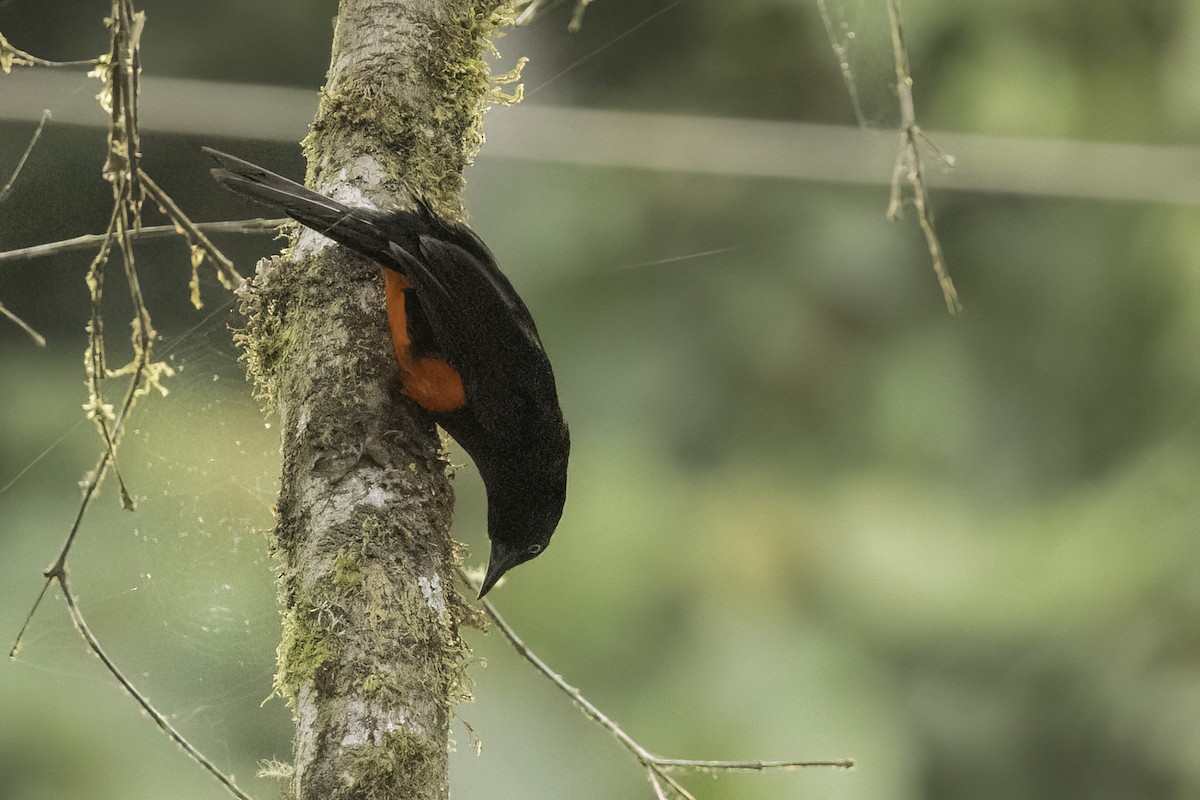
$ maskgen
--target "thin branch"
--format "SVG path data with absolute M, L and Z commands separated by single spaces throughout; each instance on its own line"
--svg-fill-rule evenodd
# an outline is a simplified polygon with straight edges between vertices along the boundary
M 518 2 L 515 6 L 521 9 L 513 24 L 517 26 L 525 25 L 532 21 L 540 10 L 552 4 L 549 0 L 524 0 L 524 2 Z M 584 13 L 592 0 L 576 0 L 568 28 L 571 33 L 577 33 L 582 27 Z
M 45 338 L 19 317 L 0 302 L 0 315 L 3 315 L 27 333 L 34 341 L 39 346 L 43 347 L 47 344 Z
M 40 120 L 25 150 L 19 159 L 8 182 L 0 190 L 0 203 L 7 198 L 38 141 L 51 115 L 50 110 L 44 110 Z M 27 333 L 38 346 L 44 347 L 46 343 L 45 338 L 31 327 L 31 326 L 1 303 L 0 304 L 0 314 L 7 318 Z
M 105 241 L 106 234 L 88 234 L 60 241 L 0 252 L 0 263 L 31 259 L 90 248 Z M 274 232 L 279 226 L 292 222 L 286 218 L 274 219 L 254 218 L 252 219 L 192 223 L 195 230 L 205 234 L 216 233 L 257 234 Z M 174 224 L 138 228 L 129 232 L 131 238 L 135 240 L 148 240 L 168 238 L 187 234 Z
M 201 752 L 184 737 L 154 705 L 132 683 L 122 672 L 104 650 L 86 622 L 69 587 L 66 573 L 64 569 L 55 576 L 64 596 L 73 623 L 91 651 L 120 685 L 167 736 L 185 751 L 190 758 L 204 768 L 234 796 L 240 800 L 252 800 L 249 796 L 239 788 L 233 780 L 219 769 Z
M 853 759 L 840 759 L 813 761 L 743 761 L 678 759 L 654 756 L 655 763 L 669 769 L 676 768 L 703 772 L 708 771 L 753 771 L 758 772 L 779 769 L 790 769 L 802 767 L 824 767 L 846 769 L 854 767 Z
M 525 0 L 524 6 L 514 21 L 514 25 L 519 26 L 525 25 L 533 20 L 539 11 L 545 4 L 546 0 Z
M 903 184 L 906 180 L 911 188 L 919 223 L 933 261 L 933 267 L 942 291 L 947 308 L 952 315 L 963 309 L 946 266 L 942 249 L 933 225 L 932 214 L 928 206 L 927 188 L 918 143 L 924 137 L 916 121 L 913 93 L 913 85 L 903 33 L 898 0 L 887 0 L 901 114 L 900 146 L 893 174 L 887 217 L 891 222 L 901 217 L 903 200 Z M 943 160 L 952 165 L 954 159 L 943 155 Z
M 31 470 L 75 432 L 78 427 L 86 422 L 86 418 L 81 418 L 71 425 L 56 439 L 49 444 L 6 483 L 0 486 L 0 495 L 4 494 Z M 235 299 L 231 296 L 224 300 L 206 316 L 172 339 L 162 351 L 163 355 L 169 355 L 185 344 L 190 344 L 192 336 L 231 306 Z
M 583 19 L 586 9 L 592 0 L 577 0 L 568 27 L 569 32 L 576 33 L 582 29 Z
M 655 793 L 657 800 L 669 800 L 668 796 L 660 780 L 653 770 L 647 768 L 647 777 Z
M 200 249 L 216 266 L 218 279 L 227 290 L 233 288 L 226 275 L 231 275 L 239 286 L 245 283 L 245 279 L 238 271 L 233 264 L 211 241 L 204 233 L 144 171 L 139 170 L 141 181 L 162 210 L 175 224 L 188 239 L 191 246 Z M 194 302 L 198 302 L 198 289 L 195 289 Z M 195 277 L 195 260 L 193 260 L 193 277 Z
M 13 66 L 28 67 L 62 68 L 81 67 L 96 67 L 102 63 L 102 59 L 98 58 L 69 61 L 53 61 L 37 57 L 12 45 L 0 33 L 0 71 L 6 73 L 10 71 Z
M 234 276 L 239 284 L 244 283 L 245 279 L 238 273 L 233 264 L 208 238 L 155 182 L 144 171 L 140 171 L 141 179 L 152 196 L 171 220 L 178 225 L 193 244 L 202 248 L 219 269 L 225 271 Z
M 664 783 L 681 798 L 696 799 L 667 772 L 673 769 L 682 769 L 710 772 L 741 771 L 758 771 L 814 767 L 823 767 L 849 769 L 855 765 L 852 759 L 809 761 L 744 761 L 676 759 L 655 755 L 635 740 L 618 725 L 530 649 L 486 597 L 482 602 L 485 613 L 519 654 L 574 701 L 585 716 L 602 726 L 628 750 L 647 769 L 650 781 L 659 797 L 664 797 Z M 479 584 L 460 569 L 460 573 L 467 584 L 477 590 Z
M 90 651 L 100 659 L 105 668 L 172 741 L 220 782 L 237 800 L 251 800 L 236 784 L 175 729 L 109 658 L 83 617 L 68 582 L 67 562 L 84 517 L 110 468 L 118 479 L 123 506 L 132 510 L 134 504 L 116 466 L 117 450 L 137 399 L 156 387 L 165 394 L 161 378 L 173 373 L 167 363 L 153 361 L 153 347 L 157 336 L 141 290 L 132 243 L 138 235 L 143 192 L 146 188 L 173 223 L 169 230 L 187 235 L 193 249 L 193 275 L 197 264 L 196 252 L 203 252 L 214 261 L 222 278 L 222 269 L 242 280 L 232 265 L 208 240 L 159 187 L 140 170 L 137 102 L 140 67 L 140 39 L 145 13 L 135 11 L 132 0 L 113 0 L 112 15 L 107 21 L 111 38 L 109 56 L 94 63 L 103 65 L 101 102 L 110 113 L 107 153 L 103 173 L 113 188 L 113 207 L 108 228 L 101 237 L 81 237 L 71 242 L 26 249 L 26 257 L 54 252 L 99 242 L 99 247 L 86 275 L 91 307 L 85 365 L 88 390 L 87 415 L 95 424 L 105 445 L 96 467 L 85 481 L 85 490 L 70 530 L 54 562 L 43 572 L 46 580 L 23 623 L 9 654 L 15 659 L 25 633 L 53 581 L 59 584 L 74 624 Z M 105 362 L 105 340 L 102 309 L 106 268 L 114 243 L 120 251 L 134 316 L 132 323 L 133 360 L 121 369 L 109 370 Z M 130 377 L 118 411 L 105 402 L 103 390 L 106 379 L 126 375 Z M 0 36 L 0 68 L 7 72 L 18 57 L 35 64 L 41 62 L 13 48 Z
M 58 555 L 52 564 L 43 571 L 45 582 L 26 617 L 9 652 L 10 659 L 15 659 L 20 651 L 25 633 L 42 602 L 51 583 L 66 573 L 66 564 L 69 553 L 80 528 L 83 518 L 110 465 L 110 452 L 106 449 L 102 454 L 96 468 L 91 472 L 84 489 L 84 494 L 73 523 Z
M 121 226 L 123 205 L 118 189 L 118 198 L 114 203 L 107 234 L 89 268 L 86 279 L 89 290 L 91 315 L 87 328 L 87 348 L 85 352 L 85 376 L 89 395 L 84 411 L 96 426 L 105 444 L 105 456 L 97 470 L 92 491 L 97 487 L 108 467 L 112 467 L 117 477 L 123 506 L 132 509 L 132 500 L 115 463 L 115 450 L 120 437 L 121 426 L 115 423 L 110 430 L 109 420 L 113 410 L 103 400 L 102 383 L 108 373 L 105 355 L 105 342 L 102 309 L 106 268 L 111 249 Z M 56 565 L 60 568 L 65 565 L 65 560 L 92 492 L 85 494 L 77 520 Z
M 9 180 L 0 190 L 0 202 L 6 199 L 27 161 L 51 116 L 50 110 L 46 108 L 43 112 L 40 120 L 24 152 L 20 158 Z
M 112 37 L 107 85 L 111 93 L 111 125 L 109 129 L 109 151 L 104 173 L 109 179 L 123 174 L 128 185 L 126 197 L 132 213 L 132 223 L 127 228 L 139 227 L 142 192 L 140 181 L 140 134 L 138 126 L 138 95 L 140 76 L 140 38 L 145 19 L 144 12 L 134 12 L 131 0 L 113 0 L 113 14 L 109 21 Z

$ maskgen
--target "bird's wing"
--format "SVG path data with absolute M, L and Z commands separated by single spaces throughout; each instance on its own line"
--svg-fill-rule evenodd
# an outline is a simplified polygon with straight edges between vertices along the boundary
M 213 177 L 227 188 L 282 211 L 300 223 L 373 260 L 389 260 L 389 239 L 395 237 L 397 222 L 389 220 L 393 215 L 362 207 L 350 207 L 305 187 L 289 179 L 231 155 L 206 147 L 202 150 L 221 166 L 211 170 Z
M 444 246 L 454 245 L 473 256 L 473 263 L 488 280 L 510 308 L 533 333 L 537 340 L 537 330 L 532 316 L 512 284 L 500 269 L 491 251 L 478 235 L 466 225 L 457 221 L 440 217 L 433 212 L 425 198 L 415 194 L 417 212 L 426 223 L 430 232 L 440 234 L 433 238 Z M 541 347 L 540 338 L 536 343 Z
M 457 369 L 463 380 L 468 401 L 480 423 L 494 435 L 507 437 L 523 431 L 523 423 L 557 410 L 557 398 L 551 368 L 527 308 L 491 259 L 434 236 L 420 236 L 420 258 L 410 257 L 404 266 L 435 337 L 449 362 Z M 403 250 L 393 246 L 393 257 L 402 258 Z

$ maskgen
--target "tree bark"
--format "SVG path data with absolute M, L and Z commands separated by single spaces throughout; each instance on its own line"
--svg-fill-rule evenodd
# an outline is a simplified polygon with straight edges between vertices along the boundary
M 400 396 L 397 369 L 387 330 L 379 268 L 303 229 L 285 255 L 263 261 L 241 297 L 249 324 L 239 337 L 260 396 L 279 413 L 282 441 L 282 476 L 273 546 L 280 562 L 279 591 L 284 616 L 275 689 L 291 706 L 297 726 L 291 796 L 301 800 L 353 798 L 427 800 L 448 797 L 449 724 L 454 703 L 466 696 L 464 673 L 467 650 L 457 631 L 470 610 L 454 586 L 455 547 L 449 536 L 453 496 L 437 430 L 420 410 Z M 310 186 L 345 202 L 387 208 L 407 202 L 406 187 L 422 194 L 444 215 L 461 215 L 462 171 L 481 144 L 480 123 L 490 85 L 483 56 L 492 32 L 510 19 L 502 3 L 461 0 L 341 0 L 330 66 L 316 119 L 305 142 Z

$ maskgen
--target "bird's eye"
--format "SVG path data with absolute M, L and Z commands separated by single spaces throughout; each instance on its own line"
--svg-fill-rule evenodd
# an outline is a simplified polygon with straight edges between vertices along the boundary
M 529 547 L 527 551 L 529 555 L 534 556 L 541 552 L 543 546 L 539 544 L 534 544 Z

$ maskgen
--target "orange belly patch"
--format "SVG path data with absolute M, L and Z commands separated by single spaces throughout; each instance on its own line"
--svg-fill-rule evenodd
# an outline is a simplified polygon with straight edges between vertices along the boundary
M 410 350 L 411 342 L 408 329 L 405 302 L 405 292 L 411 285 L 402 274 L 390 269 L 383 269 L 385 281 L 386 306 L 390 332 L 402 377 L 403 393 L 425 409 L 434 412 L 449 412 L 461 408 L 466 402 L 465 393 L 461 377 L 451 364 L 439 358 L 413 358 Z

